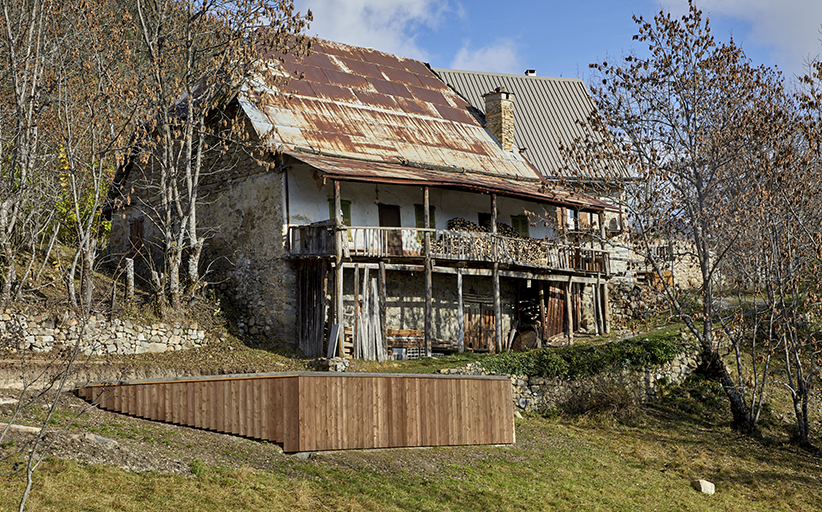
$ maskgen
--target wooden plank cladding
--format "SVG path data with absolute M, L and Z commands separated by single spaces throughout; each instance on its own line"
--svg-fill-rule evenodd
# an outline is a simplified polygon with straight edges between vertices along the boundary
M 510 444 L 515 442 L 510 380 L 502 377 L 378 374 L 356 374 L 300 372 L 198 377 L 169 381 L 152 380 L 78 385 L 77 395 L 105 409 L 148 419 L 281 443 L 285 452 L 378 448 L 492 444 Z

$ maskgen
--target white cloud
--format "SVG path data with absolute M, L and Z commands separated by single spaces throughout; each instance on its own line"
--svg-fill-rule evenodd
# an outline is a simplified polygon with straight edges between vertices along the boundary
M 449 8 L 448 3 L 435 0 L 297 0 L 294 5 L 301 13 L 311 8 L 314 18 L 307 33 L 325 39 L 365 47 L 371 47 L 378 50 L 420 60 L 427 60 L 429 54 L 416 43 L 416 31 L 421 27 L 434 28 L 441 22 L 444 14 Z
M 751 28 L 749 34 L 733 34 L 739 42 L 744 38 L 743 47 L 753 44 L 768 47 L 770 56 L 788 76 L 803 73 L 803 65 L 806 60 L 822 54 L 822 47 L 820 29 L 822 25 L 822 0 L 701 0 L 697 5 L 710 17 L 719 15 L 738 19 L 749 23 Z M 680 4 L 675 7 L 671 5 L 674 13 L 683 14 L 684 10 Z M 718 34 L 723 41 L 726 34 Z
M 450 65 L 451 69 L 516 74 L 523 71 L 520 58 L 514 41 L 509 39 L 498 39 L 494 45 L 478 48 L 470 48 L 470 41 L 465 41 Z

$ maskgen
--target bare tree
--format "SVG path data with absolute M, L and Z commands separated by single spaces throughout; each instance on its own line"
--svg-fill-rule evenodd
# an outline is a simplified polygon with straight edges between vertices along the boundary
M 15 299 L 19 299 L 34 262 L 35 247 L 40 236 L 46 232 L 48 224 L 44 219 L 50 219 L 48 194 L 54 191 L 49 188 L 47 169 L 54 166 L 56 156 L 47 150 L 43 142 L 41 123 L 44 112 L 50 107 L 48 86 L 44 84 L 45 75 L 53 58 L 56 41 L 51 40 L 48 33 L 54 22 L 54 2 L 47 0 L 1 0 L 0 5 L 0 88 L 3 92 L 0 96 L 0 272 L 1 276 L 0 299 L 5 305 Z M 29 251 L 28 263 L 22 264 L 23 251 Z
M 754 66 L 735 43 L 722 44 L 715 41 L 703 13 L 691 3 L 688 14 L 678 20 L 661 11 L 651 22 L 635 16 L 639 32 L 635 39 L 649 47 L 649 57 L 631 54 L 615 62 L 592 63 L 601 85 L 592 89 L 600 112 L 600 130 L 609 132 L 613 145 L 579 141 L 574 152 L 581 162 L 602 157 L 623 159 L 640 179 L 630 189 L 634 228 L 643 241 L 645 254 L 655 271 L 662 275 L 662 266 L 649 248 L 659 238 L 688 241 L 686 254 L 697 261 L 700 273 L 699 298 L 702 302 L 697 312 L 685 307 L 678 292 L 661 279 L 673 311 L 681 317 L 700 344 L 704 371 L 722 385 L 730 401 L 734 427 L 746 432 L 753 431 L 756 414 L 745 398 L 745 387 L 733 378 L 722 357 L 723 341 L 717 336 L 720 301 L 716 295 L 723 263 L 745 230 L 745 200 L 758 192 L 751 177 L 765 165 L 770 170 L 782 169 L 788 158 L 781 153 L 785 147 L 774 137 L 786 122 L 781 76 L 769 69 Z
M 61 55 L 50 71 L 52 109 L 47 119 L 51 131 L 47 141 L 58 155 L 61 215 L 58 219 L 75 250 L 73 259 L 67 266 L 65 278 L 70 306 L 86 314 L 90 313 L 98 239 L 105 239 L 100 214 L 101 201 L 108 190 L 115 169 L 127 155 L 125 150 L 140 104 L 135 92 L 138 87 L 136 75 L 132 73 L 134 56 L 123 16 L 115 2 L 99 0 L 93 4 L 63 5 L 57 23 L 52 32 L 54 37 L 62 40 Z M 79 301 L 75 288 L 78 271 L 80 286 Z
M 265 52 L 300 53 L 307 50 L 307 42 L 300 34 L 310 17 L 295 13 L 291 2 L 264 0 L 158 1 L 134 0 L 134 14 L 141 44 L 140 52 L 144 74 L 144 88 L 139 94 L 148 100 L 141 142 L 142 155 L 141 166 L 148 193 L 139 199 L 141 208 L 160 231 L 163 272 L 153 272 L 152 281 L 160 297 L 166 298 L 174 309 L 189 301 L 203 284 L 199 269 L 204 240 L 197 221 L 197 207 L 201 200 L 200 183 L 206 173 L 213 172 L 210 165 L 232 141 L 232 118 L 222 114 L 253 71 L 262 64 Z M 183 277 L 180 269 L 185 264 Z

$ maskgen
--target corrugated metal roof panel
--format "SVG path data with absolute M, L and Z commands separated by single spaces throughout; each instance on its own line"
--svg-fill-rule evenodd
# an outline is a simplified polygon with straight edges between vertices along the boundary
M 511 176 L 517 178 L 539 178 L 535 168 L 519 154 L 505 153 L 472 113 L 473 107 L 446 85 L 423 63 L 381 52 L 322 40 L 314 40 L 311 55 L 301 63 L 290 62 L 278 68 L 275 60 L 251 79 L 241 95 L 241 102 L 259 136 L 264 137 L 273 129 L 275 135 L 272 139 L 279 149 L 288 150 L 304 147 L 345 157 L 391 162 L 406 161 L 423 166 L 441 166 L 476 171 L 479 180 L 497 176 Z M 280 83 L 285 69 L 297 70 L 288 83 Z M 301 72 L 305 78 L 297 80 Z
M 433 69 L 437 75 L 478 110 L 484 113 L 484 100 L 481 96 L 501 86 L 514 93 L 515 147 L 526 148 L 522 155 L 531 162 L 543 176 L 550 178 L 559 177 L 571 179 L 606 181 L 632 178 L 622 162 L 597 163 L 595 172 L 582 171 L 561 154 L 560 145 L 570 146 L 576 138 L 594 134 L 586 118 L 595 110 L 595 106 L 582 80 L 440 69 Z
M 605 209 L 614 210 L 610 205 L 568 188 L 545 184 L 533 179 L 518 179 L 501 175 L 483 175 L 460 169 L 427 169 L 405 165 L 340 158 L 297 151 L 286 151 L 288 155 L 315 168 L 336 179 L 425 186 L 435 185 L 487 193 L 493 192 L 531 200 L 542 201 L 583 209 L 596 211 Z

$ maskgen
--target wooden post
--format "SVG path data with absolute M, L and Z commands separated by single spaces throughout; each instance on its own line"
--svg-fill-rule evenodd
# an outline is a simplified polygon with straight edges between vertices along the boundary
M 360 316 L 359 293 L 359 265 L 355 263 L 354 270 L 354 320 L 352 332 L 352 357 L 355 359 L 360 358 L 361 350 L 359 346 L 359 322 Z
M 610 315 L 608 291 L 608 285 L 607 280 L 601 285 L 600 294 L 601 301 L 602 323 L 603 333 L 607 335 L 610 333 L 610 323 L 609 319 Z M 604 213 L 600 213 L 600 247 L 603 252 L 602 256 L 603 260 L 603 265 L 602 272 L 605 272 L 607 277 L 608 269 L 605 264 L 605 245 L 606 233 L 605 218 Z
M 462 270 L 458 268 L 457 275 L 458 301 L 458 309 L 457 313 L 458 323 L 458 348 L 460 354 L 464 352 L 464 316 L 463 308 L 464 310 L 463 295 Z
M 592 291 L 592 303 L 594 311 L 595 329 L 595 334 L 599 336 L 602 332 L 601 325 L 601 310 L 599 296 L 599 274 L 596 285 L 591 285 Z
M 363 276 L 363 318 L 362 333 L 361 337 L 362 341 L 362 358 L 365 360 L 374 360 L 376 352 L 373 340 L 376 336 L 372 331 L 371 318 L 371 310 L 373 306 L 371 304 L 371 286 L 369 276 L 369 267 L 365 265 Z
M 338 356 L 344 356 L 344 327 L 343 280 L 342 252 L 344 239 L 343 235 L 342 226 L 343 222 L 341 208 L 340 185 L 338 180 L 334 180 L 335 227 L 336 257 L 335 282 L 336 294 L 335 305 L 336 307 L 335 324 L 339 324 L 342 332 L 342 341 L 339 343 Z
M 573 285 L 570 278 L 566 284 L 565 288 L 566 322 L 566 334 L 568 338 L 569 344 L 573 343 L 574 320 L 573 318 L 572 293 Z
M 497 232 L 497 215 L 496 194 L 491 194 L 491 207 L 492 211 L 491 220 L 492 233 L 493 253 L 493 268 L 492 273 L 494 301 L 495 329 L 495 344 L 497 352 L 501 352 L 503 347 L 502 342 L 501 298 L 499 276 L 499 267 L 496 236 Z
M 604 332 L 606 335 L 610 333 L 610 315 L 609 294 L 608 285 L 607 281 L 602 284 L 602 294 L 601 292 L 602 302 Z
M 378 340 L 383 354 L 387 354 L 387 316 L 386 271 L 385 262 L 380 260 L 379 265 L 378 286 L 379 284 L 379 326 L 380 330 L 378 334 Z
M 432 269 L 430 253 L 430 239 L 429 232 L 425 231 L 424 236 L 424 256 L 425 278 L 425 309 L 424 332 L 424 341 L 426 357 L 431 357 L 432 353 L 432 346 L 433 312 L 432 297 L 433 293 L 432 288 Z M 427 230 L 430 225 L 429 196 L 429 189 L 427 186 L 423 188 L 424 194 L 424 202 L 423 206 L 424 212 L 424 228 Z
M 540 337 L 538 341 L 538 347 L 542 347 L 543 342 L 547 342 L 547 334 L 548 330 L 546 314 L 545 302 L 544 285 L 545 287 L 544 281 L 540 280 L 539 283 L 539 299 L 540 319 L 542 328 L 542 332 Z

